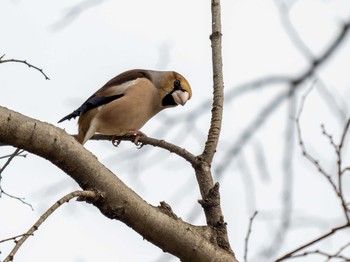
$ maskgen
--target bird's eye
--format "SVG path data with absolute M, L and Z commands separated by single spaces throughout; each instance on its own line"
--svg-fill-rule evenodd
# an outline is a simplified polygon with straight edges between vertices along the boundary
M 175 79 L 174 84 L 174 89 L 181 89 L 181 84 L 179 79 Z

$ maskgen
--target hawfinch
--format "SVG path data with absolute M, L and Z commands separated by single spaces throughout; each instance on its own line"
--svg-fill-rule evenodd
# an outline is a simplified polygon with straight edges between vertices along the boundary
M 106 135 L 112 135 L 116 136 L 141 134 L 140 128 L 151 118 L 163 109 L 179 105 L 183 105 L 191 98 L 192 92 L 189 83 L 183 76 L 176 72 L 170 71 L 158 71 L 135 69 L 120 74 L 109 81 L 85 101 L 80 107 L 70 114 L 61 119 L 58 123 L 79 116 L 78 125 L 79 125 L 77 140 L 82 144 L 86 143 L 96 132 Z

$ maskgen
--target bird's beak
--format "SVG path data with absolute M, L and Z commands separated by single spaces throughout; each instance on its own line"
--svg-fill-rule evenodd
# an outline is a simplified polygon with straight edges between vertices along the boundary
M 173 92 L 172 95 L 176 104 L 184 106 L 187 101 L 188 101 L 189 97 L 189 93 L 187 91 L 177 90 Z

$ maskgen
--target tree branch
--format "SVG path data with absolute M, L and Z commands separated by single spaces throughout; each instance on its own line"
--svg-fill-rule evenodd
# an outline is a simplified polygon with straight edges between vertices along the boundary
M 148 204 L 133 191 L 129 188 L 114 174 L 97 160 L 97 158 L 88 151 L 72 137 L 63 130 L 51 125 L 25 116 L 0 106 L 0 142 L 24 149 L 50 161 L 69 175 L 85 190 L 92 190 L 100 193 L 101 197 L 93 203 L 106 217 L 120 220 L 140 234 L 146 239 L 159 247 L 164 251 L 172 254 L 184 261 L 200 262 L 212 261 L 214 257 L 216 261 L 237 261 L 233 255 L 219 246 L 217 234 L 220 230 L 210 227 L 197 227 L 175 218 Z
M 248 247 L 249 239 L 252 229 L 252 225 L 255 218 L 258 213 L 258 211 L 255 211 L 249 221 L 248 231 L 247 232 L 245 240 L 244 253 L 244 261 L 246 262 L 248 261 L 247 257 L 248 253 Z
M 234 255 L 229 243 L 226 224 L 221 209 L 220 202 L 219 183 L 214 183 L 211 171 L 211 164 L 218 144 L 221 128 L 222 121 L 223 103 L 224 94 L 223 91 L 222 55 L 221 44 L 221 27 L 220 4 L 220 0 L 211 0 L 212 26 L 212 33 L 210 37 L 212 45 L 213 80 L 214 84 L 212 111 L 212 115 L 207 139 L 203 153 L 197 158 L 199 165 L 195 166 L 196 176 L 202 198 L 199 202 L 202 206 L 206 217 L 207 225 L 208 225 L 216 229 L 218 234 L 215 238 L 216 244 Z
M 0 240 L 0 243 L 2 243 L 13 240 L 13 241 L 17 242 L 17 238 L 23 237 L 23 236 L 27 235 L 27 233 L 23 233 L 25 234 L 22 234 L 8 238 Z
M 0 159 L 8 157 L 7 161 L 5 163 L 0 169 L 0 197 L 2 197 L 2 193 L 3 194 L 9 197 L 17 200 L 28 206 L 33 210 L 33 209 L 32 205 L 24 200 L 24 198 L 15 196 L 6 192 L 3 188 L 2 185 L 2 173 L 15 157 L 19 156 L 23 156 L 26 157 L 26 155 L 21 155 L 24 151 L 23 149 L 17 148 L 11 155 L 0 157 Z
M 11 250 L 10 254 L 5 258 L 4 262 L 8 262 L 13 261 L 14 256 L 25 241 L 32 235 L 34 235 L 34 233 L 47 218 L 58 208 L 63 204 L 70 201 L 73 198 L 77 197 L 81 197 L 89 199 L 93 199 L 98 197 L 97 193 L 93 191 L 76 191 L 68 194 L 63 197 L 59 200 L 47 210 L 31 228 L 24 234 L 22 236 L 16 243 L 15 247 Z
M 170 153 L 174 153 L 181 157 L 187 161 L 194 167 L 198 165 L 198 160 L 195 155 L 194 155 L 185 149 L 174 144 L 168 142 L 164 140 L 161 140 L 153 138 L 146 136 L 141 136 L 138 140 L 140 144 L 140 148 L 144 146 L 145 145 L 153 145 L 151 146 L 162 148 L 169 151 Z M 134 142 L 134 136 L 110 136 L 97 134 L 92 137 L 91 140 L 107 140 L 111 141 L 114 139 L 121 141 L 122 140 Z M 76 135 L 73 136 L 76 137 Z
M 287 75 L 265 77 L 251 82 L 251 84 L 247 83 L 229 91 L 226 100 L 230 101 L 239 95 L 249 91 L 252 91 L 263 86 L 277 84 L 286 84 L 287 90 L 283 90 L 274 97 L 270 102 L 247 127 L 242 133 L 242 135 L 237 139 L 237 143 L 234 143 L 225 153 L 223 160 L 219 163 L 216 171 L 221 175 L 229 165 L 235 158 L 235 157 L 244 147 L 257 131 L 262 124 L 266 122 L 270 115 L 278 109 L 283 103 L 287 99 L 291 97 L 298 91 L 304 82 L 314 75 L 315 71 L 319 69 L 338 49 L 341 44 L 345 42 L 346 36 L 348 35 L 350 27 L 350 20 L 343 24 L 341 30 L 329 44 L 321 55 L 312 60 L 309 67 L 302 73 L 296 76 L 285 76 Z
M 291 258 L 293 258 L 295 253 L 308 247 L 326 238 L 343 229 L 350 227 L 350 224 L 348 223 L 342 226 L 331 229 L 331 231 L 305 244 L 297 248 L 283 256 L 275 260 L 275 262 L 277 262 L 285 260 Z
M 210 37 L 212 45 L 212 56 L 213 78 L 213 89 L 214 87 L 213 96 L 212 113 L 210 127 L 208 132 L 208 136 L 202 156 L 205 161 L 211 164 L 214 154 L 215 154 L 220 134 L 222 122 L 223 105 L 224 93 L 224 88 L 222 66 L 222 58 L 221 37 L 222 39 L 221 27 L 220 0 L 211 0 L 212 26 L 212 33 Z
M 17 148 L 9 157 L 5 163 L 0 169 L 0 183 L 2 178 L 2 173 L 5 169 L 11 162 L 15 157 L 21 154 L 24 150 L 22 150 L 19 148 Z
M 15 62 L 24 64 L 28 66 L 29 68 L 33 68 L 38 71 L 44 76 L 46 80 L 50 80 L 50 78 L 44 73 L 43 69 L 41 69 L 29 63 L 25 60 L 12 59 L 8 59 L 4 60 L 3 57 L 4 59 L 5 54 L 0 57 L 0 64 L 2 63 Z

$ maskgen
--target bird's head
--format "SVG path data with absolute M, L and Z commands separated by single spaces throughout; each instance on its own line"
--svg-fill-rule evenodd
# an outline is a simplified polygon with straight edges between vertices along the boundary
M 190 99 L 192 95 L 192 91 L 190 86 L 187 80 L 183 76 L 176 72 L 162 72 L 158 83 L 158 87 L 164 90 L 164 96 L 162 99 L 162 106 L 167 107 L 173 107 L 179 105 L 184 105 Z

